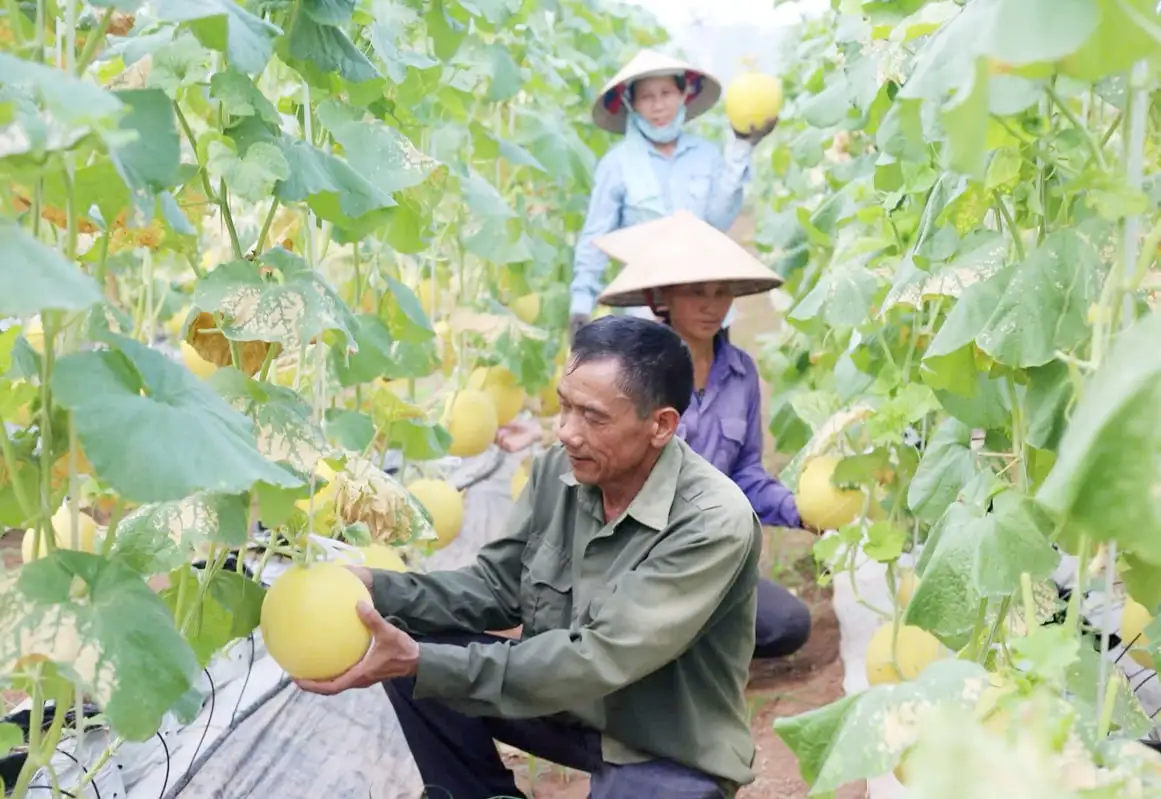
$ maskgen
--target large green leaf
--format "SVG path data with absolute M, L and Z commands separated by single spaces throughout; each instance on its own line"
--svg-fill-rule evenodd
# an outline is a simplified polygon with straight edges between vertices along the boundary
M 78 435 L 95 470 L 123 496 L 132 501 L 149 502 L 180 500 L 202 489 L 232 494 L 248 491 L 258 480 L 290 488 L 302 483 L 290 473 L 265 459 L 256 447 L 252 421 L 238 413 L 189 371 L 141 343 L 109 334 L 110 349 L 68 355 L 56 362 L 52 386 L 56 401 L 73 413 Z
M 126 185 L 138 195 L 156 193 L 177 183 L 181 152 L 173 104 L 163 91 L 155 89 L 117 91 L 116 95 L 128 109 L 128 113 L 121 119 L 120 128 L 136 132 L 135 140 L 118 147 L 112 151 L 113 161 Z
M 0 222 L 0 315 L 30 315 L 45 310 L 77 311 L 86 309 L 101 300 L 101 293 L 95 281 L 19 227 L 8 222 Z
M 139 573 L 118 560 L 107 560 L 91 553 L 60 551 L 21 568 L 18 587 L 28 605 L 21 609 L 16 602 L 0 603 L 28 613 L 18 622 L 23 629 L 32 630 L 68 619 L 75 622 L 78 641 L 96 649 L 97 665 L 91 672 L 83 663 L 87 656 L 78 657 L 77 669 L 90 694 L 100 702 L 112 728 L 130 741 L 143 741 L 154 735 L 164 717 L 190 689 L 199 669 L 193 653 L 175 629 L 172 614 Z
M 186 562 L 193 552 L 204 550 L 206 544 L 215 543 L 238 547 L 248 539 L 248 494 L 227 495 L 199 492 L 180 500 L 142 505 L 125 514 L 117 528 L 112 555 L 141 573 L 148 575 L 169 571 Z
M 905 751 L 917 741 L 920 726 L 927 716 L 941 706 L 973 708 L 987 684 L 984 668 L 968 661 L 948 660 L 932 663 L 914 682 L 876 687 L 807 713 L 776 719 L 774 729 L 799 760 L 803 776 L 810 786 L 811 795 L 834 791 L 846 783 L 873 777 L 889 772 L 898 762 Z
M 283 32 L 278 27 L 256 16 L 231 0 L 154 0 L 153 9 L 158 18 L 187 25 L 204 46 L 225 53 L 230 63 L 244 73 L 256 73 L 264 69 L 273 51 L 273 40 Z
M 1038 502 L 1096 541 L 1116 541 L 1146 562 L 1161 565 L 1161 537 L 1155 533 L 1161 528 L 1161 495 L 1156 488 L 1161 482 L 1161 425 L 1157 424 L 1156 410 L 1161 404 L 1161 314 L 1154 312 L 1120 335 L 1104 364 L 1089 380 L 1060 443 L 1057 461 L 1037 495 Z
M 374 119 L 363 119 L 360 111 L 356 116 L 354 110 L 332 99 L 320 104 L 317 111 L 320 122 L 327 127 L 341 146 L 348 161 L 364 178 L 385 193 L 393 193 L 420 184 L 442 165 L 437 161 L 421 152 L 398 130 Z
M 971 429 L 956 419 L 947 419 L 935 430 L 924 451 L 923 457 L 908 489 L 907 499 L 908 505 L 922 520 L 933 523 L 941 517 L 966 483 L 974 477 L 977 471 L 974 454 L 970 451 Z

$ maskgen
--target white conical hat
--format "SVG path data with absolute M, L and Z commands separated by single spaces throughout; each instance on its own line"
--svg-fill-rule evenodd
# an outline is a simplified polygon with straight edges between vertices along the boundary
M 722 282 L 728 285 L 733 296 L 745 296 L 768 291 L 784 283 L 779 276 L 726 234 L 687 211 L 683 210 L 669 216 L 619 230 L 595 239 L 593 244 L 614 259 L 626 265 L 599 297 L 599 302 L 609 306 L 632 307 L 652 304 L 651 290 L 665 287 L 706 282 Z
M 642 78 L 667 76 L 685 76 L 690 95 L 686 103 L 686 119 L 693 119 L 709 110 L 720 98 L 722 91 L 720 82 L 706 72 L 678 59 L 650 50 L 642 50 L 605 85 L 594 105 L 593 118 L 598 126 L 613 133 L 623 134 L 626 129 L 628 114 L 621 97 L 626 84 Z

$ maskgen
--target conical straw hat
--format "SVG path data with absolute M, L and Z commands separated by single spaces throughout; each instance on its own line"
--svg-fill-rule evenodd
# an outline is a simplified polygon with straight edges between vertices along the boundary
M 593 119 L 598 126 L 613 133 L 622 134 L 626 131 L 628 113 L 621 96 L 628 82 L 644 78 L 666 76 L 684 76 L 691 95 L 686 103 L 686 117 L 688 121 L 708 111 L 720 98 L 722 91 L 720 82 L 703 70 L 697 69 L 685 62 L 651 50 L 642 50 L 604 86 L 594 106 Z
M 672 215 L 619 230 L 593 240 L 595 245 L 612 258 L 626 265 L 599 297 L 599 302 L 609 306 L 631 307 L 651 304 L 650 290 L 673 286 L 714 281 L 726 283 L 734 297 L 766 292 L 782 284 L 782 279 L 726 234 L 687 211 L 683 210 Z

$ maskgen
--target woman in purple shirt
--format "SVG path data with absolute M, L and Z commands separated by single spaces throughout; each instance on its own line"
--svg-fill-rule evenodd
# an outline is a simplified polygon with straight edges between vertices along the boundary
M 694 364 L 695 394 L 677 432 L 693 449 L 727 475 L 743 490 L 764 526 L 803 527 L 792 492 L 767 472 L 762 463 L 763 429 L 758 371 L 752 357 L 727 341 L 721 328 L 735 297 L 764 292 L 781 284 L 781 280 L 729 237 L 690 214 L 680 213 L 623 230 L 597 240 L 596 244 L 626 266 L 599 299 L 608 306 L 650 306 L 655 315 L 679 333 L 688 346 Z M 767 579 L 759 580 L 755 658 L 783 657 L 801 648 L 810 633 L 810 609 L 786 589 Z

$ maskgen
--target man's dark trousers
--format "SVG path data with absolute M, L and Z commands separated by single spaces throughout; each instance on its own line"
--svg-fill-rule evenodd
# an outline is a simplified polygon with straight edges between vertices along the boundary
M 711 776 L 663 759 L 623 766 L 603 762 L 599 733 L 566 718 L 510 719 L 468 716 L 452 710 L 437 700 L 413 698 L 414 678 L 398 678 L 384 684 L 422 778 L 428 799 L 523 799 L 526 795 L 518 790 L 512 772 L 504 766 L 495 746 L 496 739 L 540 758 L 591 774 L 591 799 L 723 799 L 727 795 Z M 462 645 L 474 642 L 519 644 L 499 636 L 461 634 L 415 637 L 427 642 Z

